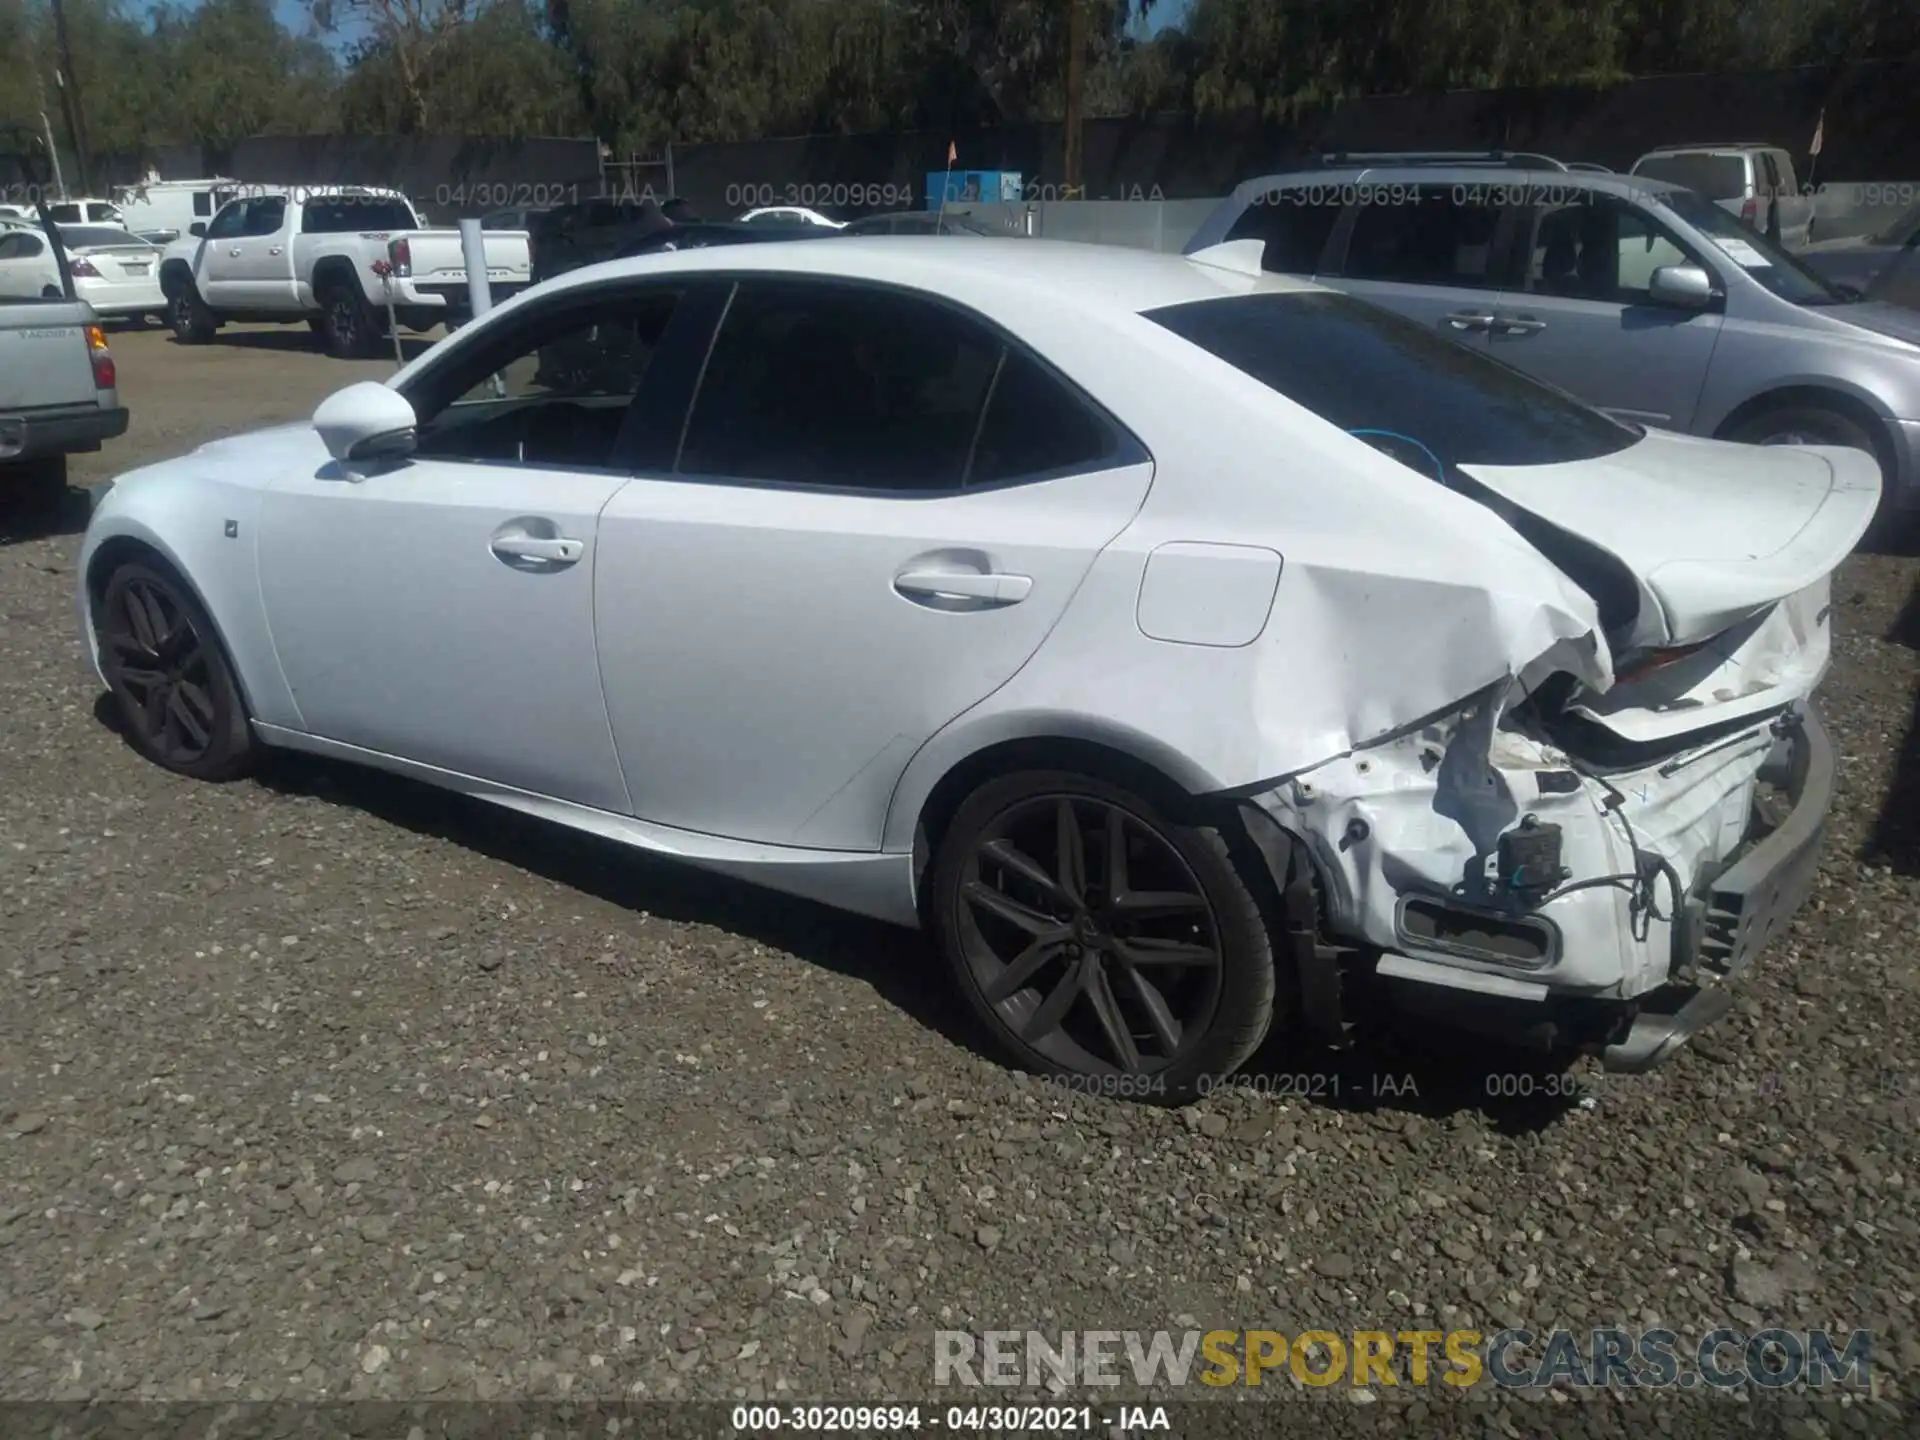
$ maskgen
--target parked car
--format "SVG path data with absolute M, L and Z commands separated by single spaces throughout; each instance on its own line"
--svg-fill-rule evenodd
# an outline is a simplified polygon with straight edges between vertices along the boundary
M 916 234 L 967 235 L 981 237 L 1003 238 L 1009 233 L 985 226 L 965 215 L 953 212 L 925 211 L 908 211 L 863 217 L 844 226 L 838 233 L 851 237 L 885 234 Z
M 228 176 L 166 181 L 153 179 L 136 186 L 121 187 L 114 196 L 125 226 L 134 233 L 157 244 L 166 245 L 190 233 L 194 223 L 206 223 L 242 186 Z
M 1866 295 L 1874 281 L 1893 259 L 1920 246 L 1920 204 L 1916 204 L 1869 234 L 1814 241 L 1800 254 L 1806 265 L 1834 285 L 1847 287 Z
M 837 229 L 800 222 L 725 222 L 697 221 L 692 223 L 674 224 L 640 234 L 619 249 L 615 258 L 718 245 L 816 239 L 840 233 Z
M 1811 240 L 1814 215 L 1814 197 L 1803 191 L 1788 151 L 1760 141 L 1725 144 L 1690 144 L 1661 147 L 1639 158 L 1631 169 L 1631 174 L 1680 186 L 1702 194 L 1788 250 L 1802 250 Z
M 769 206 L 748 210 L 738 217 L 741 223 L 779 226 L 798 224 L 811 225 L 835 230 L 844 228 L 846 222 L 832 219 L 811 208 L 797 206 Z
M 159 248 L 119 228 L 107 226 L 55 225 L 58 248 L 64 252 L 77 298 L 90 304 L 97 316 L 143 323 L 147 317 L 164 316 L 167 305 L 158 285 Z M 0 234 L 0 295 L 22 297 L 60 295 L 64 289 L 54 245 L 38 230 L 21 226 Z
M 1354 158 L 1345 163 L 1269 176 L 1243 185 L 1211 215 L 1185 247 L 1189 254 L 1225 241 L 1254 240 L 1267 270 L 1307 276 L 1407 316 L 1573 393 L 1623 420 L 1706 436 L 1764 444 L 1820 443 L 1852 446 L 1876 457 L 1886 478 L 1885 524 L 1920 507 L 1920 315 L 1897 306 L 1853 300 L 1708 199 L 1668 182 L 1555 168 L 1543 157 Z
M 380 766 L 656 853 L 928 932 L 960 992 L 1014 1063 L 1177 1098 L 1236 1068 L 1285 1012 L 1337 1032 L 1341 966 L 1412 1009 L 1646 1068 L 1708 1021 L 1809 890 L 1834 769 L 1810 695 L 1830 656 L 1831 574 L 1871 518 L 1880 485 L 1869 458 L 1841 447 L 1759 450 L 1633 428 L 1391 313 L 1296 279 L 1117 247 L 959 238 L 935 247 L 881 239 L 697 249 L 571 271 L 485 315 L 390 378 L 340 390 L 303 426 L 223 440 L 122 477 L 97 508 L 76 562 L 85 646 L 138 747 L 184 776 L 233 777 L 275 746 Z M 532 382 L 556 345 L 577 362 L 563 389 Z
M 411 203 L 396 190 L 331 186 L 256 190 L 232 198 L 204 227 L 196 222 L 191 236 L 167 246 L 160 273 L 175 334 L 182 343 L 206 343 L 224 321 L 308 321 L 333 356 L 350 357 L 377 354 L 386 329 L 387 283 L 375 270 L 376 263 L 390 268 L 394 309 L 400 324 L 419 332 L 467 310 L 467 277 L 458 229 L 425 229 Z M 529 284 L 529 253 L 525 234 L 493 231 L 485 239 L 490 281 L 497 297 L 507 297 Z
M 0 500 L 43 506 L 66 494 L 67 455 L 98 451 L 104 441 L 126 432 L 129 411 L 119 401 L 115 361 L 94 309 L 78 295 L 56 259 L 54 281 L 28 293 L 0 293 Z M 24 229 L 0 229 L 0 255 L 22 238 L 37 238 L 47 254 L 55 254 L 51 225 L 42 224 L 37 235 Z M 0 258 L 0 276 L 10 263 Z
M 125 228 L 125 219 L 119 208 L 113 201 L 90 197 L 78 197 L 73 199 L 47 203 L 45 207 L 50 218 L 56 223 L 66 225 L 101 225 Z

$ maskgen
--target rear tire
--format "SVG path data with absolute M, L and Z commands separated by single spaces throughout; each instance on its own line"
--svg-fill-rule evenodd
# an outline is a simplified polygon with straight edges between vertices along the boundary
M 25 514 L 39 518 L 55 515 L 63 508 L 69 496 L 67 456 L 63 454 L 37 457 L 0 466 L 0 495 L 4 495 L 5 501 Z
M 1881 469 L 1883 489 L 1876 515 L 1862 543 L 1876 543 L 1887 538 L 1901 518 L 1893 505 L 1894 499 L 1883 444 L 1863 422 L 1842 410 L 1813 403 L 1789 403 L 1758 412 L 1726 430 L 1721 438 L 1758 445 L 1826 445 L 1858 450 L 1873 456 Z
M 109 577 L 93 616 L 103 670 L 130 742 L 147 759 L 185 777 L 226 782 L 250 771 L 258 754 L 244 701 L 227 653 L 211 620 L 187 584 L 156 559 L 123 562 Z
M 378 319 L 362 295 L 355 290 L 337 282 L 321 296 L 322 311 L 320 332 L 327 354 L 338 359 L 355 359 L 372 358 L 378 354 L 381 336 Z
M 210 343 L 218 327 L 217 319 L 201 298 L 191 281 L 185 281 L 171 298 L 168 315 L 176 339 L 180 344 L 197 345 Z
M 1275 1013 L 1276 968 L 1263 909 L 1235 866 L 1221 831 L 1172 819 L 1151 800 L 1105 780 L 1069 772 L 1028 770 L 986 782 L 961 804 L 941 839 L 928 876 L 928 927 L 953 980 L 1007 1061 L 1023 1069 L 1077 1080 L 1087 1089 L 1123 1098 L 1183 1102 L 1237 1071 L 1266 1037 Z

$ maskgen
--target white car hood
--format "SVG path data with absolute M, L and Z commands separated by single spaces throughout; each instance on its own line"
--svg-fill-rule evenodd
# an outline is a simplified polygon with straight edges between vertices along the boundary
M 1872 520 L 1881 489 L 1878 465 L 1863 453 L 1829 447 L 1743 447 L 1651 430 L 1640 442 L 1608 456 L 1574 463 L 1531 467 L 1461 466 L 1466 475 L 1529 514 L 1602 549 L 1630 571 L 1641 591 L 1640 613 L 1628 641 L 1633 645 L 1687 645 L 1707 638 L 1826 577 L 1850 552 Z

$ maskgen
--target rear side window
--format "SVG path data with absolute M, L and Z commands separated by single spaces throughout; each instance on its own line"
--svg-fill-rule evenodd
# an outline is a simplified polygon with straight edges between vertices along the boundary
M 1445 485 L 1458 465 L 1545 465 L 1590 459 L 1625 449 L 1642 433 L 1582 404 L 1571 396 L 1395 314 L 1345 295 L 1308 293 L 1253 295 L 1185 303 L 1146 312 L 1146 316 L 1323 418 Z
M 1340 274 L 1352 279 L 1467 288 L 1498 288 L 1504 279 L 1496 242 L 1506 193 L 1497 186 L 1423 185 L 1398 203 L 1365 204 L 1358 206 Z
M 1110 424 L 1025 352 L 1007 347 L 992 387 L 966 480 L 971 486 L 1076 469 L 1092 469 L 1116 462 L 1121 440 Z
M 194 192 L 191 197 L 192 207 L 192 213 L 195 217 L 204 218 L 212 213 L 212 195 L 206 192 Z
M 1747 172 L 1744 158 L 1738 155 L 1726 154 L 1687 153 L 1646 157 L 1634 167 L 1634 174 L 1679 185 L 1717 201 L 1744 199 L 1747 191 Z
M 1339 186 L 1277 188 L 1256 195 L 1226 233 L 1227 242 L 1256 238 L 1265 242 L 1262 262 L 1263 270 L 1311 276 L 1320 270 L 1322 257 L 1343 209 Z

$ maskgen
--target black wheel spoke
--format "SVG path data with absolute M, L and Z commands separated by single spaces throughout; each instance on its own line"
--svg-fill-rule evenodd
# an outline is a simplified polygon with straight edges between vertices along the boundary
M 1086 989 L 1093 1012 L 1120 1068 L 1128 1072 L 1138 1072 L 1141 1068 L 1141 1057 L 1104 969 L 1096 968 L 1090 974 Z
M 1129 890 L 1126 815 L 1116 807 L 1107 810 L 1105 828 L 1105 866 L 1104 881 L 1106 897 L 1110 905 L 1118 905 Z
M 1084 839 L 1074 801 L 1068 798 L 1058 800 L 1056 815 L 1056 865 L 1059 885 L 1072 900 L 1079 902 L 1084 898 L 1086 889 L 1086 860 Z
M 1114 908 L 1128 919 L 1142 919 L 1205 910 L 1208 904 L 1201 895 L 1177 892 L 1139 892 L 1117 896 L 1114 901 Z
M 1052 990 L 1024 1026 L 1023 1035 L 1031 1043 L 1043 1040 L 1059 1029 L 1074 1001 L 1079 995 L 1082 982 L 1076 966 L 1065 971 Z
M 122 665 L 115 667 L 114 674 L 124 685 L 138 688 L 143 691 L 166 680 L 166 675 L 161 670 L 145 667 L 130 667 Z
M 1006 968 L 987 990 L 987 999 L 996 1004 L 1011 998 L 1027 986 L 1043 966 L 1060 955 L 1062 949 L 1061 940 L 1066 932 L 1062 930 L 1057 937 L 1040 936 L 1034 939 Z
M 148 736 L 157 740 L 164 734 L 171 688 L 163 683 L 151 686 L 141 702 L 143 728 Z
M 1049 897 L 1063 904 L 1069 904 L 1070 900 L 1055 879 L 1036 861 L 1009 840 L 1000 839 L 989 842 L 980 848 L 982 855 L 1033 885 Z
M 1034 936 L 1051 935 L 1061 930 L 1060 922 L 979 881 L 970 881 L 964 888 L 964 896 L 973 905 Z
M 189 745 L 196 750 L 204 748 L 211 738 L 211 731 L 187 702 L 184 689 L 176 687 L 170 696 L 168 704 L 170 722 L 175 733 L 184 736 Z
M 1135 967 L 1123 965 L 1121 971 L 1127 985 L 1140 1005 L 1165 1054 L 1170 1056 L 1178 1050 L 1182 1033 L 1182 1028 L 1167 1006 L 1165 998 L 1151 980 Z
M 109 651 L 116 660 L 122 662 L 132 660 L 150 666 L 159 662 L 159 656 L 148 646 L 144 644 L 135 636 L 115 631 L 108 635 L 106 643 Z
M 1129 964 L 1147 967 L 1201 967 L 1218 965 L 1218 956 L 1213 949 L 1204 945 L 1142 937 L 1131 937 L 1114 941 L 1117 953 Z
M 165 628 L 164 618 L 157 613 L 157 606 L 151 607 L 144 587 L 132 586 L 125 593 L 123 608 L 134 640 L 150 654 L 159 657 Z

